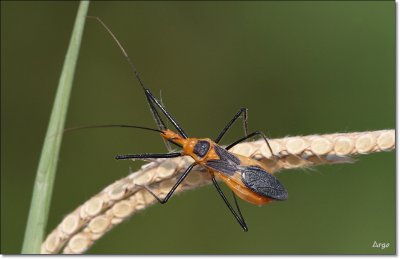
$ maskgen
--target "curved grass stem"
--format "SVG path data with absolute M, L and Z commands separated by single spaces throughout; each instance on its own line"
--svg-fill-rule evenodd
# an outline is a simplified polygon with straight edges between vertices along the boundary
M 179 157 L 168 159 L 158 159 L 145 165 L 136 172 L 132 172 L 126 177 L 113 183 L 84 203 L 67 216 L 63 220 L 48 236 L 46 240 L 42 245 L 41 253 L 82 253 L 86 251 L 99 239 L 106 233 L 137 212 L 146 208 L 156 202 L 155 198 L 140 186 L 148 185 L 158 195 L 164 196 L 171 189 L 177 178 L 193 160 L 187 157 Z M 346 163 L 354 161 L 349 157 L 361 154 L 367 154 L 393 150 L 395 146 L 395 130 L 382 130 L 378 131 L 343 133 L 290 137 L 279 139 L 271 139 L 270 142 L 274 155 L 279 156 L 278 161 L 274 158 L 263 140 L 238 144 L 231 152 L 244 155 L 263 162 L 269 169 L 270 173 L 275 173 L 282 169 L 297 168 L 303 168 L 325 164 Z M 193 189 L 211 183 L 211 179 L 203 167 L 195 167 L 182 184 L 177 188 L 176 193 L 180 193 L 186 190 Z

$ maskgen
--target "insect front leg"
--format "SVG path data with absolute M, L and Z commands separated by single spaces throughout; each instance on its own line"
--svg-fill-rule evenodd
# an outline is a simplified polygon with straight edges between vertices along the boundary
M 168 193 L 163 199 L 158 197 L 151 189 L 146 186 L 138 185 L 144 188 L 157 199 L 159 203 L 164 204 L 168 201 L 177 188 L 183 181 L 197 163 L 195 162 L 191 164 L 179 178 L 172 188 Z
M 128 154 L 118 155 L 114 158 L 118 160 L 139 159 L 156 158 L 171 158 L 183 156 L 182 153 L 178 152 L 173 152 L 175 153 L 160 153 L 162 154 L 154 153 L 135 154 Z
M 149 89 L 144 89 L 146 96 L 151 106 L 154 105 L 158 107 L 161 111 L 168 119 L 174 126 L 181 136 L 186 139 L 188 137 L 187 135 L 182 128 L 176 121 L 172 116 L 154 96 Z M 157 114 L 158 114 L 157 111 L 154 109 L 151 110 Z M 160 117 L 159 114 L 158 117 Z
M 216 143 L 220 143 L 219 142 L 225 134 L 231 127 L 236 120 L 243 114 L 242 119 L 243 117 L 243 126 L 245 134 L 246 136 L 248 132 L 248 121 L 247 123 L 248 117 L 248 109 L 246 108 L 241 108 L 228 123 L 224 128 L 219 134 L 215 140 L 214 142 Z

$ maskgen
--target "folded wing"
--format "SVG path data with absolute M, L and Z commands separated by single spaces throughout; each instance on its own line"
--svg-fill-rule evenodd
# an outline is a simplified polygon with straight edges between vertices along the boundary
M 289 197 L 287 191 L 283 185 L 271 174 L 267 172 L 261 168 L 257 166 L 249 166 L 245 167 L 242 167 L 240 171 L 241 171 L 242 181 L 246 186 L 255 192 L 261 195 L 266 196 L 278 200 L 285 200 Z

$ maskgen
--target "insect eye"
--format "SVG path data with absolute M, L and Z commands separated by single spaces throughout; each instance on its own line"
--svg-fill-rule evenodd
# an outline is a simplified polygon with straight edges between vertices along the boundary
M 210 142 L 201 140 L 197 142 L 193 150 L 193 151 L 196 155 L 200 157 L 204 157 L 207 153 L 210 147 Z

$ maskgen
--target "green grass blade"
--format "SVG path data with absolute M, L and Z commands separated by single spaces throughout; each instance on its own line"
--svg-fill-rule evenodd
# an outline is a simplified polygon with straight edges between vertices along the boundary
M 59 82 L 57 91 L 41 155 L 36 176 L 31 203 L 23 245 L 22 250 L 22 254 L 36 254 L 40 253 L 40 247 L 43 240 L 47 222 L 57 164 L 60 149 L 64 126 L 71 89 L 81 41 L 89 3 L 89 1 L 82 1 L 79 6 L 77 15 Z

